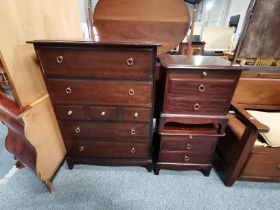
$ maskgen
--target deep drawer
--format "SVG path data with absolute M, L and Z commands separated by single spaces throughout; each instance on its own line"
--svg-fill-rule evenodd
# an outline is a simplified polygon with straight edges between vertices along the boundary
M 216 145 L 217 137 L 203 136 L 191 136 L 193 137 L 187 136 L 162 136 L 161 139 L 161 143 L 160 150 L 163 151 L 163 150 L 170 151 L 183 151 L 195 153 L 212 153 L 214 150 Z
M 213 80 L 193 79 L 191 80 L 179 78 L 171 78 L 169 81 L 169 86 L 167 90 L 167 94 L 172 97 L 192 97 L 201 98 L 218 99 L 222 99 L 226 100 L 231 97 L 232 97 L 234 85 L 235 85 L 234 80 L 227 79 L 221 80 Z
M 105 106 L 90 106 L 89 111 L 91 119 L 96 120 L 117 120 L 118 118 L 118 116 L 117 107 Z
M 230 104 L 230 100 L 217 100 L 197 99 L 189 99 L 178 97 L 167 97 L 166 100 L 164 107 L 164 112 L 168 113 L 181 114 L 194 114 L 198 115 L 202 114 L 213 115 L 227 115 Z
M 65 48 L 43 47 L 38 48 L 38 51 L 44 71 L 47 76 L 51 76 L 70 77 L 101 78 L 137 80 L 152 80 L 152 74 L 154 54 L 153 50 L 127 50 L 123 48 L 105 48 L 107 47 L 81 48 L 80 46 L 77 48 Z
M 129 107 L 123 107 L 122 110 L 123 119 L 126 121 L 147 121 L 147 122 L 151 120 L 151 112 L 152 112 L 151 108 L 147 108 Z
M 188 164 L 186 163 L 195 164 L 207 164 L 211 163 L 212 155 L 213 154 L 200 154 L 196 153 L 180 152 L 171 152 L 161 151 L 159 155 L 159 160 L 160 162 L 177 163 L 181 163 Z
M 56 115 L 58 119 L 71 119 L 69 120 L 76 119 L 86 119 L 83 106 L 73 106 L 59 105 L 55 105 L 54 107 Z
M 114 158 L 148 158 L 150 155 L 150 147 L 148 143 L 123 142 L 114 142 L 92 141 L 66 141 L 65 143 L 68 157 L 69 156 L 86 157 L 91 157 Z
M 102 137 L 113 137 L 120 136 L 133 138 L 140 137 L 149 137 L 150 135 L 150 130 L 149 123 L 134 123 L 112 122 L 102 122 L 98 121 L 94 122 L 94 121 L 89 122 L 79 121 L 74 122 L 70 121 L 63 121 L 61 124 L 61 131 L 64 138 L 70 138 L 91 137 L 95 137 L 93 136 Z
M 55 103 L 61 103 L 84 104 L 107 105 L 138 105 L 151 107 L 152 103 L 152 82 L 128 82 L 124 81 L 92 80 L 79 80 L 49 79 L 47 81 L 49 89 L 54 104 Z

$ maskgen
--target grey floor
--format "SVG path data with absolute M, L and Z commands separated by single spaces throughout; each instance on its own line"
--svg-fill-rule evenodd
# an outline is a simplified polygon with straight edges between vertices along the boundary
M 64 165 L 59 171 L 54 181 L 55 190 L 52 194 L 48 193 L 42 183 L 38 181 L 33 173 L 27 169 L 18 170 L 4 185 L 0 186 L 0 209 L 22 209 L 26 210 L 55 209 L 72 209 L 76 210 L 85 209 L 103 209 L 107 210 L 112 209 L 124 210 L 143 209 L 151 210 L 156 209 L 174 209 L 178 210 L 193 209 L 203 209 L 207 210 L 212 209 L 229 209 L 240 210 L 238 209 L 270 210 L 279 209 L 279 203 L 280 187 L 279 183 L 265 183 L 238 181 L 233 187 L 229 188 L 224 186 L 220 179 L 214 171 L 211 172 L 210 177 L 203 176 L 202 173 L 195 171 L 169 171 L 165 170 L 161 171 L 159 176 L 147 172 L 144 168 L 138 167 L 106 167 L 81 165 L 76 167 L 72 170 L 68 170 Z

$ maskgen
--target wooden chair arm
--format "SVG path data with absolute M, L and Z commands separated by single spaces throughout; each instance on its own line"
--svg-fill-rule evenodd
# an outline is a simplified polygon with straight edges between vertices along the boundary
M 232 102 L 231 105 L 231 107 L 240 118 L 247 124 L 253 127 L 259 132 L 267 132 L 271 129 L 269 127 L 265 125 L 260 122 L 248 112 L 240 105 L 235 102 Z

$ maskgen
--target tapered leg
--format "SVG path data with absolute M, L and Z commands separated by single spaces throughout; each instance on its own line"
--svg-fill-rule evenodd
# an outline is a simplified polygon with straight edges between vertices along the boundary
M 15 166 L 16 164 L 16 168 L 20 169 L 25 168 L 25 166 L 21 161 L 17 160 Z
M 74 164 L 68 159 L 66 159 L 67 165 L 69 170 L 72 170 L 74 166 Z
M 154 168 L 154 173 L 155 175 L 159 175 L 159 173 L 160 169 L 161 169 L 159 165 L 155 165 L 157 166 Z

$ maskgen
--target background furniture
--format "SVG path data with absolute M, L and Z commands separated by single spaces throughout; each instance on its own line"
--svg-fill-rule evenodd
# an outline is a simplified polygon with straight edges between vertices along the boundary
M 209 176 L 212 166 L 212 158 L 217 140 L 218 136 L 223 136 L 228 119 L 227 115 L 230 102 L 240 75 L 243 68 L 236 66 L 231 66 L 231 63 L 225 60 L 213 57 L 172 55 L 161 55 L 159 58 L 162 65 L 162 70 L 165 74 L 165 85 L 162 112 L 160 116 L 159 131 L 161 136 L 160 143 L 158 162 L 154 173 L 158 174 L 161 169 L 187 170 L 194 169 L 203 171 L 205 175 Z
M 146 166 L 148 170 L 152 171 L 151 144 L 152 144 L 154 92 L 154 76 L 157 45 L 141 43 L 113 43 L 86 41 L 33 41 L 41 65 L 43 74 L 58 121 L 65 145 L 67 149 L 67 163 L 71 170 L 74 164 L 85 163 L 108 165 L 137 165 Z
M 204 51 L 205 42 L 201 41 L 203 42 L 192 42 L 192 47 L 193 55 L 202 55 Z M 187 55 L 188 53 L 188 42 L 181 42 L 179 46 L 179 54 L 182 55 Z
M 280 148 L 264 147 L 255 144 L 260 132 L 268 132 L 270 128 L 257 120 L 257 118 L 249 114 L 246 109 L 273 111 L 280 111 L 280 70 L 255 70 L 256 68 L 253 70 L 243 73 L 239 82 L 233 99 L 236 102 L 231 106 L 235 113 L 230 115 L 228 128 L 225 137 L 219 140 L 216 151 L 217 155 L 217 165 L 220 171 L 221 176 L 224 177 L 224 181 L 227 186 L 232 186 L 237 179 L 243 179 L 269 181 L 280 181 Z

